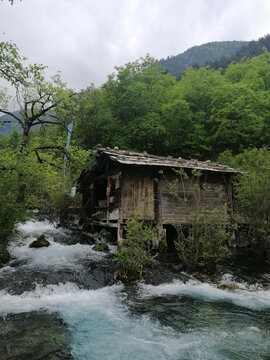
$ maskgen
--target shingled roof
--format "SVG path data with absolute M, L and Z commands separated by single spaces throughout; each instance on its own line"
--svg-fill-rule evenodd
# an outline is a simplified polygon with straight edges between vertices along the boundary
M 116 149 L 118 148 L 112 149 L 107 147 L 105 148 L 101 147 L 97 149 L 100 154 L 105 154 L 113 161 L 123 164 L 127 165 L 150 166 L 193 169 L 204 170 L 226 173 L 232 173 L 236 174 L 240 172 L 228 166 L 220 164 L 216 162 L 211 162 L 210 160 L 204 161 L 199 161 L 195 159 L 187 160 L 180 158 L 174 158 L 170 156 L 165 157 L 163 156 L 152 155 L 145 152 L 141 153 L 122 150 Z

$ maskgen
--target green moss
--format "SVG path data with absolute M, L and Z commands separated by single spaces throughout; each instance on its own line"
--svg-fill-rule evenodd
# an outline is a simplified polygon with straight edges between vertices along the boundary
M 96 251 L 102 252 L 106 252 L 109 251 L 109 248 L 107 244 L 103 242 L 98 242 L 100 243 L 96 243 L 93 248 Z
M 33 241 L 29 246 L 30 248 L 34 248 L 47 247 L 51 244 L 50 243 L 48 240 L 47 241 L 44 234 L 40 235 L 37 239 L 38 240 Z
M 66 343 L 65 339 L 64 338 L 60 333 L 56 332 L 52 332 L 50 335 L 50 338 L 58 345 L 65 345 Z
M 234 290 L 238 289 L 238 287 L 234 285 L 227 283 L 223 283 L 219 285 L 218 288 L 223 290 L 236 291 Z

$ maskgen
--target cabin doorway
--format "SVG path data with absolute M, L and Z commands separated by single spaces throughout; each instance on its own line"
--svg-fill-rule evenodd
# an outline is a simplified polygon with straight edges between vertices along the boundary
M 176 250 L 175 246 L 175 242 L 177 239 L 177 233 L 176 228 L 172 225 L 168 225 L 170 224 L 164 226 L 164 227 L 166 231 L 166 237 L 167 251 L 171 252 L 175 252 Z

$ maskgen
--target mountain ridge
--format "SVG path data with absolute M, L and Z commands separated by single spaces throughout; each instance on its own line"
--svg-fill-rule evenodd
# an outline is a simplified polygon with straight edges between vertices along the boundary
M 243 41 L 235 41 L 222 41 L 220 42 L 216 41 L 207 43 L 200 45 L 196 45 L 177 55 L 173 56 L 169 56 L 165 59 L 160 59 L 158 62 L 161 66 L 166 68 L 169 73 L 173 76 L 177 76 L 183 73 L 188 67 L 193 66 L 199 67 L 204 66 L 207 62 L 212 61 L 218 60 L 224 57 L 228 57 L 232 56 L 238 51 L 249 42 Z

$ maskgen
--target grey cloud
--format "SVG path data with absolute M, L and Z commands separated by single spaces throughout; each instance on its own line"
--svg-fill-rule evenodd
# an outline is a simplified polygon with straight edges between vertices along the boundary
M 268 20 L 270 13 L 270 4 L 268 0 L 184 0 L 96 0 L 23 0 L 12 6 L 5 0 L 0 5 L 0 41 L 12 40 L 17 44 L 23 54 L 28 57 L 31 62 L 43 63 L 49 66 L 51 74 L 61 69 L 63 78 L 68 83 L 70 87 L 83 88 L 94 82 L 98 86 L 106 81 L 107 75 L 113 72 L 114 66 L 123 64 L 129 61 L 133 61 L 148 53 L 157 58 L 179 53 L 185 51 L 189 47 L 211 41 L 215 41 L 241 39 L 246 40 L 255 39 L 268 33 Z

